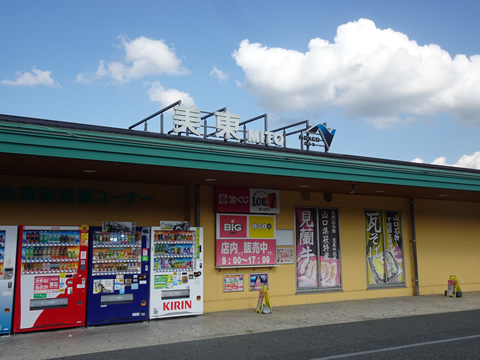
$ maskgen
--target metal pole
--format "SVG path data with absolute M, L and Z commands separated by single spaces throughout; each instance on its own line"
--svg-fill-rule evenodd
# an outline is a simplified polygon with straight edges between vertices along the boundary
M 194 188 L 194 192 L 195 212 L 195 225 L 196 227 L 200 227 L 200 187 L 197 183 Z
M 410 206 L 411 228 L 412 244 L 414 271 L 415 291 L 415 295 L 418 296 L 420 295 L 419 288 L 418 265 L 417 249 L 416 242 L 415 218 L 414 205 L 414 201 L 411 197 L 409 200 Z

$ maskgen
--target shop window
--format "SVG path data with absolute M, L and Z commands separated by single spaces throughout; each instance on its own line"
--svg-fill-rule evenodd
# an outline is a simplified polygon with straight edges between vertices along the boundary
M 339 233 L 339 218 L 338 209 L 322 208 L 295 208 L 295 215 L 296 243 L 296 266 L 297 292 L 341 288 L 340 234 Z
M 365 217 L 366 254 L 367 272 L 367 282 L 369 287 L 381 287 L 394 285 L 405 284 L 403 249 L 403 242 L 401 216 L 401 212 L 397 211 L 365 210 Z

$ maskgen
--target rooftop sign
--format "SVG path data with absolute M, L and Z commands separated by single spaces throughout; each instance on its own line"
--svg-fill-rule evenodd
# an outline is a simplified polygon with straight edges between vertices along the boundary
M 222 139 L 225 141 L 236 141 L 242 143 L 247 143 L 278 147 L 287 147 L 287 137 L 293 135 L 297 135 L 300 142 L 295 144 L 298 146 L 288 146 L 310 151 L 310 147 L 317 146 L 324 147 L 326 153 L 329 149 L 335 133 L 335 129 L 327 129 L 326 123 L 310 126 L 308 120 L 303 121 L 270 131 L 268 129 L 268 123 L 266 114 L 241 122 L 239 115 L 230 113 L 225 107 L 214 112 L 210 112 L 202 111 L 193 107 L 184 107 L 179 100 L 156 113 L 129 127 L 130 130 L 143 123 L 145 132 L 147 129 L 147 121 L 160 114 L 161 127 L 160 132 L 164 133 L 164 124 L 163 120 L 164 112 L 173 108 L 173 129 L 169 130 L 168 135 L 173 133 L 179 135 L 203 137 L 205 139 Z M 247 125 L 254 121 L 260 120 L 264 118 L 264 125 L 263 130 L 247 128 Z M 216 121 L 214 126 L 208 124 L 208 119 L 214 115 Z

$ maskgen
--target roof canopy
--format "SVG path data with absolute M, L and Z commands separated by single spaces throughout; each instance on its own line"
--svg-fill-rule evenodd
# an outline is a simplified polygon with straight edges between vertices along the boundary
M 224 186 L 272 188 L 287 190 L 339 193 L 349 193 L 353 182 L 358 195 L 369 195 L 468 201 L 480 202 L 480 171 L 471 169 L 404 162 L 320 152 L 308 152 L 299 150 L 207 140 L 141 131 L 86 125 L 5 115 L 0 115 L 0 175 L 12 175 L 107 180 L 168 184 L 206 184 Z

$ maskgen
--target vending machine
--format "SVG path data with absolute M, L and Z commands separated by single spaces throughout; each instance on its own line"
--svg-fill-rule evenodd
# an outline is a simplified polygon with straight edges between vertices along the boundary
M 90 227 L 90 261 L 88 289 L 87 326 L 148 320 L 149 280 L 149 265 L 148 261 L 150 238 L 149 227 L 136 227 L 132 229 L 124 229 L 120 231 L 111 231 L 101 227 Z
M 202 250 L 203 240 L 203 228 L 198 227 L 185 230 L 166 230 L 161 227 L 151 227 L 151 248 L 150 309 L 150 319 L 179 316 L 203 314 L 203 254 Z
M 12 330 L 13 300 L 14 298 L 15 273 L 17 238 L 17 226 L 0 226 L 0 334 L 9 334 Z
M 17 259 L 18 269 L 16 279 L 14 323 L 13 332 L 20 332 L 80 326 L 85 325 L 87 276 L 88 226 L 19 226 Z

